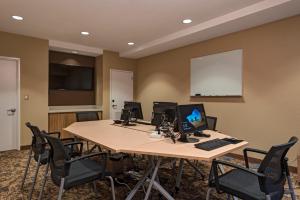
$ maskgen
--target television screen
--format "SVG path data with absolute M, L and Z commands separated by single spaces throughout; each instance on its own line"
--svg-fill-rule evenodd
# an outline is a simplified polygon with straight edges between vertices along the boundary
M 74 66 L 59 64 L 50 64 L 49 71 L 49 89 L 58 90 L 93 90 L 94 88 L 94 68 L 88 67 Z

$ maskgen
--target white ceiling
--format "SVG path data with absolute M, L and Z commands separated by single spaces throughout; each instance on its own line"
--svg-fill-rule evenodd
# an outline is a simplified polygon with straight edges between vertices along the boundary
M 36 0 L 0 0 L 0 30 L 10 32 L 41 38 L 117 51 L 124 57 L 138 58 L 214 37 L 241 30 L 272 21 L 295 15 L 300 14 L 300 0 L 50 0 L 46 1 Z M 11 18 L 12 15 L 19 15 L 24 17 L 24 21 L 20 22 L 16 21 Z M 190 24 L 182 24 L 181 21 L 186 18 L 191 18 L 194 22 Z M 91 33 L 88 37 L 80 35 L 80 31 L 87 31 Z M 134 46 L 127 46 L 128 41 L 136 42 Z

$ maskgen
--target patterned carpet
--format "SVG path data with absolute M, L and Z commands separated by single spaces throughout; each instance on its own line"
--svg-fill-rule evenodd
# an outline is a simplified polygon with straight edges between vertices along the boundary
M 0 152 L 0 200 L 24 200 L 28 199 L 31 179 L 27 178 L 22 192 L 20 191 L 20 187 L 28 155 L 27 149 L 22 151 L 16 151 Z M 174 191 L 175 179 L 175 175 L 168 164 L 165 164 L 159 171 L 160 181 L 165 188 L 174 195 L 175 199 L 181 200 L 185 199 L 192 200 L 200 200 L 205 199 L 207 188 L 207 181 L 202 181 L 199 177 L 195 176 L 194 170 L 189 166 L 184 166 L 184 174 L 179 193 L 175 194 Z M 79 200 L 84 199 L 111 199 L 110 182 L 102 181 L 104 182 L 97 181 L 97 193 L 95 193 L 91 184 L 88 184 L 75 188 L 69 190 L 64 193 L 63 199 L 75 199 Z M 129 185 L 117 184 L 116 182 L 116 200 L 124 199 L 129 192 L 129 188 L 133 188 L 137 181 L 123 174 L 120 178 Z M 56 199 L 58 192 L 58 188 L 54 185 L 50 179 L 49 180 L 46 185 L 43 199 Z M 45 170 L 45 166 L 42 166 L 39 171 L 39 175 L 33 196 L 33 199 L 37 199 L 40 190 L 41 178 Z M 226 199 L 225 195 L 213 192 L 211 196 L 211 200 L 222 199 Z M 202 163 L 200 167 L 207 174 L 208 174 L 210 167 L 208 163 Z M 33 175 L 35 167 L 35 162 L 32 160 L 29 173 L 31 178 Z M 143 199 L 145 193 L 141 190 L 134 199 L 138 200 Z M 154 189 L 150 199 L 160 199 L 159 195 Z M 144 168 L 145 162 L 139 162 L 140 168 Z M 234 162 L 241 162 L 237 161 L 230 159 Z M 283 199 L 289 199 L 287 196 Z

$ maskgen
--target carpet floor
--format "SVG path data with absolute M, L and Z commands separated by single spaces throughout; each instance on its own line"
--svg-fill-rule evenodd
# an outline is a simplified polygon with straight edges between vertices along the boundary
M 31 186 L 31 177 L 33 176 L 36 162 L 32 161 L 30 166 L 29 175 L 24 185 L 23 191 L 20 190 L 21 183 L 28 156 L 28 150 L 23 150 L 21 151 L 14 151 L 0 152 L 0 200 L 24 200 L 28 199 L 29 190 Z M 207 180 L 203 181 L 199 176 L 195 175 L 194 170 L 186 164 L 184 168 L 184 173 L 181 184 L 180 191 L 177 193 L 174 192 L 175 180 L 176 175 L 169 165 L 165 163 L 159 171 L 159 176 L 161 184 L 174 196 L 176 200 L 200 200 L 205 199 L 207 188 Z M 65 192 L 62 199 L 75 199 L 80 200 L 87 199 L 85 200 L 96 199 L 111 199 L 110 181 L 97 181 L 97 193 L 93 189 L 92 184 L 86 184 L 82 186 L 73 188 Z M 125 199 L 131 188 L 133 188 L 137 181 L 127 175 L 120 175 L 120 182 L 126 183 L 126 185 L 116 183 L 115 190 L 117 200 Z M 43 199 L 57 199 L 58 187 L 54 185 L 50 179 L 48 179 L 45 189 Z M 41 185 L 41 179 L 45 169 L 43 165 L 40 169 L 37 181 L 33 195 L 33 199 L 37 199 Z M 214 191 L 211 195 L 212 200 L 226 199 L 225 194 L 219 194 Z M 210 167 L 209 163 L 201 163 L 200 168 L 204 171 L 207 177 Z M 153 190 L 151 194 L 150 199 L 154 200 L 159 199 L 165 199 L 160 197 L 157 191 Z M 144 195 L 144 191 L 142 190 L 137 193 L 134 199 L 139 200 L 143 199 Z M 243 162 L 226 157 L 223 159 L 228 159 L 232 162 L 243 164 Z M 139 167 L 142 168 L 146 165 L 146 161 L 139 162 Z M 299 189 L 296 189 L 298 197 L 299 199 Z M 290 199 L 287 195 L 283 199 Z M 292 179 L 295 179 L 294 174 Z

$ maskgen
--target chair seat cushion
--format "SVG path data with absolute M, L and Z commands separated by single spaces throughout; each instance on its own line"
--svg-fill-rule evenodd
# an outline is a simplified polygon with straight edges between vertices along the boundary
M 238 197 L 243 199 L 252 200 L 265 200 L 266 198 L 265 193 L 263 193 L 260 189 L 259 182 L 257 176 L 254 175 L 238 169 L 234 169 L 230 171 L 219 177 L 219 179 L 220 189 L 226 193 L 233 194 Z
M 83 159 L 85 160 L 80 160 L 73 163 L 71 165 L 70 169 L 69 174 L 65 179 L 64 189 L 68 189 L 74 186 L 75 186 L 87 183 L 101 178 L 102 174 L 103 166 L 95 161 L 90 159 Z M 60 185 L 61 177 L 58 176 L 52 175 L 53 182 L 57 185 Z M 109 175 L 110 174 L 106 173 L 105 176 Z

